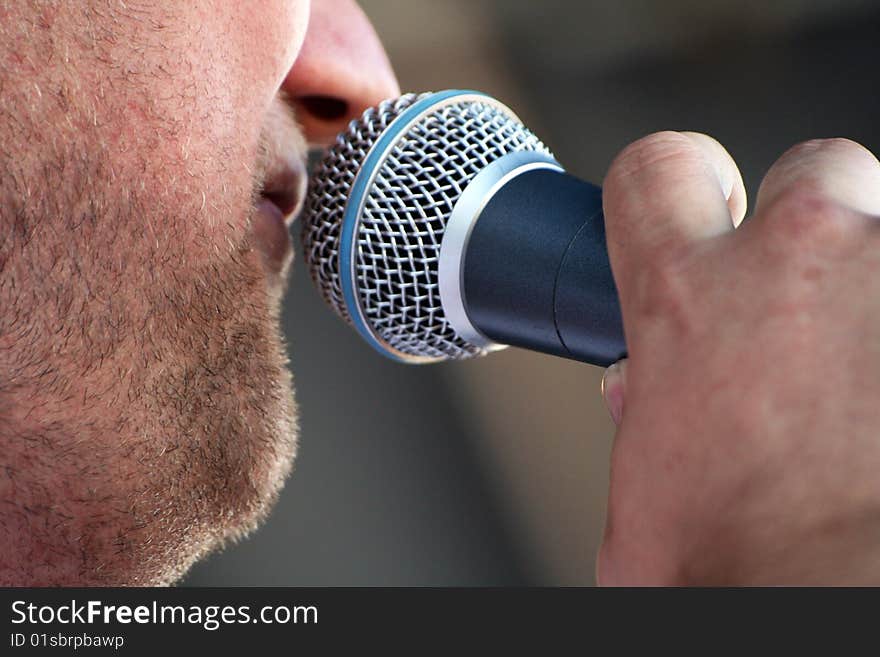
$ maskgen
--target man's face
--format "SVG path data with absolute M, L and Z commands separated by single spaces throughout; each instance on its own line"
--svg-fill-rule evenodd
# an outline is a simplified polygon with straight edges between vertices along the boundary
M 0 0 L 0 584 L 153 584 L 173 581 L 210 548 L 250 530 L 268 510 L 289 470 L 295 449 L 295 411 L 277 317 L 290 250 L 286 224 L 303 197 L 306 144 L 325 142 L 366 106 L 398 93 L 394 77 L 371 28 L 351 0 L 301 0 L 89 0 Z

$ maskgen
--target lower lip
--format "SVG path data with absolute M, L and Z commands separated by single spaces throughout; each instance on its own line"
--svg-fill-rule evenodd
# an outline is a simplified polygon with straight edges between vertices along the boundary
M 290 258 L 292 250 L 291 240 L 284 216 L 275 204 L 266 200 L 262 200 L 257 203 L 253 218 L 251 230 L 255 243 L 264 256 L 264 260 L 270 268 L 276 272 L 281 272 Z

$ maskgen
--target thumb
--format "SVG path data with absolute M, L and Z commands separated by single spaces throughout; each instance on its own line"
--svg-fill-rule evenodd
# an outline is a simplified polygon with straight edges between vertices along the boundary
M 602 395 L 614 423 L 618 426 L 621 421 L 624 408 L 624 404 L 626 380 L 626 373 L 628 362 L 626 358 L 612 365 L 606 370 L 603 376 L 601 387 Z

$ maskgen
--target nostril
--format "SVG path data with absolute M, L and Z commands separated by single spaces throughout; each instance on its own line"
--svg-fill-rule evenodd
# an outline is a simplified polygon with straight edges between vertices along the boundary
M 299 97 L 297 101 L 303 110 L 307 112 L 316 118 L 325 121 L 338 121 L 348 116 L 349 112 L 349 104 L 341 99 L 330 96 L 313 95 Z

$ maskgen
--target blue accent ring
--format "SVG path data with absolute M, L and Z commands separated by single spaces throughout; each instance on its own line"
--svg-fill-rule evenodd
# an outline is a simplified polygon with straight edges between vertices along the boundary
M 357 331 L 372 347 L 383 355 L 399 362 L 409 362 L 407 358 L 392 350 L 375 336 L 363 318 L 360 305 L 357 298 L 353 272 L 354 242 L 368 188 L 374 177 L 373 172 L 384 163 L 384 157 L 389 147 L 393 145 L 415 117 L 424 113 L 435 105 L 457 96 L 488 96 L 482 92 L 463 90 L 448 90 L 435 93 L 417 102 L 400 113 L 384 131 L 370 149 L 357 175 L 348 200 L 343 218 L 339 255 L 339 269 L 344 300 L 353 324 Z

